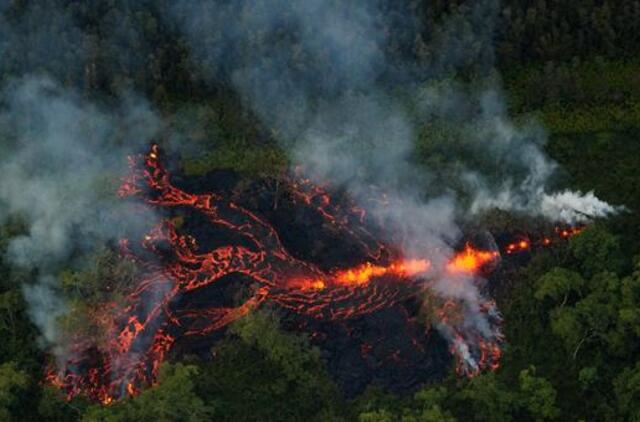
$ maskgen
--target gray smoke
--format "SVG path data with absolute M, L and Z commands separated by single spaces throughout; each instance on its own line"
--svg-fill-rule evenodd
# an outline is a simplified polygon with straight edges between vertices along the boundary
M 233 85 L 243 101 L 277 137 L 295 161 L 314 179 L 345 187 L 386 229 L 389 239 L 398 242 L 409 255 L 430 256 L 438 269 L 447 260 L 460 236 L 458 221 L 498 207 L 572 222 L 617 211 L 591 194 L 547 192 L 547 185 L 557 166 L 543 154 L 544 132 L 536 123 L 514 124 L 507 115 L 497 77 L 467 84 L 451 82 L 460 68 L 481 70 L 492 67 L 492 34 L 499 10 L 498 0 L 468 1 L 430 31 L 434 36 L 424 46 L 423 67 L 397 60 L 388 36 L 410 22 L 392 7 L 402 2 L 318 0 L 177 0 L 171 3 L 169 17 L 181 28 L 191 46 L 195 65 L 204 78 Z M 146 226 L 105 192 L 109 174 L 122 174 L 123 158 L 137 142 L 151 138 L 162 124 L 146 103 L 132 95 L 121 95 L 115 108 L 100 106 L 46 78 L 32 76 L 4 83 L 0 116 L 0 223 L 11 215 L 20 215 L 29 226 L 26 235 L 13 239 L 6 255 L 14 264 L 38 271 L 38 279 L 24 289 L 31 314 L 49 344 L 59 342 L 54 321 L 65 311 L 65 302 L 54 277 L 62 264 L 78 253 Z M 41 68 L 68 69 L 72 78 L 92 85 L 92 59 L 103 48 L 124 45 L 117 61 L 134 62 L 138 52 L 119 42 L 119 31 L 103 31 L 110 41 L 103 45 L 74 26 L 70 15 L 56 8 L 28 7 L 21 21 L 8 25 L 0 15 L 0 70 L 9 74 L 33 74 Z M 465 301 L 468 326 L 490 338 L 487 320 L 482 317 L 478 303 L 483 299 L 472 279 L 441 277 L 433 290 L 440 295 Z M 372 201 L 371 185 L 385 194 L 385 201 Z M 418 72 L 432 79 L 407 84 Z M 395 80 L 411 89 L 393 90 Z M 415 163 L 419 153 L 428 164 Z M 0 14 L 8 3 L 0 1 Z M 126 31 L 137 33 L 129 24 Z
M 160 127 L 160 122 L 145 102 L 126 95 L 116 109 L 101 108 L 46 78 L 27 77 L 6 84 L 1 91 L 3 106 L 0 117 L 0 225 L 10 216 L 18 216 L 26 225 L 26 233 L 10 240 L 5 258 L 19 267 L 35 271 L 37 278 L 23 288 L 29 313 L 41 332 L 46 345 L 53 346 L 55 353 L 63 353 L 64 346 L 56 328 L 56 320 L 67 311 L 67 304 L 56 277 L 59 271 L 75 257 L 84 256 L 105 243 L 144 230 L 153 219 L 153 215 L 134 212 L 114 195 L 118 177 L 126 170 L 126 154 L 143 140 L 149 139 Z
M 452 82 L 451 78 L 462 67 L 490 68 L 493 59 L 492 38 L 501 2 L 490 0 L 465 3 L 432 30 L 433 38 L 428 46 L 429 66 L 422 71 L 439 77 L 415 86 L 412 92 L 396 95 L 389 87 L 390 69 L 396 68 L 388 56 L 387 34 L 395 30 L 387 16 L 387 2 L 372 0 L 355 4 L 333 1 L 272 0 L 225 2 L 202 0 L 173 2 L 172 15 L 189 39 L 196 65 L 207 79 L 230 81 L 247 104 L 259 116 L 291 153 L 292 158 L 318 180 L 346 186 L 358 197 L 373 183 L 397 194 L 426 204 L 433 200 L 445 204 L 444 198 L 457 197 L 456 218 L 472 216 L 496 208 L 542 216 L 567 222 L 576 222 L 576 215 L 604 217 L 616 208 L 598 205 L 593 198 L 576 193 L 571 204 L 546 189 L 558 166 L 542 152 L 547 135 L 536 122 L 513 123 L 507 113 L 498 78 L 494 77 L 467 84 Z M 422 152 L 428 156 L 435 150 L 449 149 L 439 167 L 419 167 L 409 163 L 416 152 L 416 138 L 424 135 L 418 127 L 426 124 L 440 126 L 449 125 L 452 139 L 434 140 L 435 147 Z M 408 221 L 394 222 L 390 216 L 404 213 L 382 210 L 392 226 Z M 429 222 L 415 221 L 414 231 Z M 434 237 L 452 237 L 446 232 Z M 426 238 L 418 231 L 415 238 Z
M 174 3 L 173 15 L 192 43 L 192 52 L 205 76 L 212 79 L 228 78 L 251 109 L 277 134 L 297 164 L 301 164 L 307 173 L 318 180 L 347 187 L 355 198 L 364 201 L 372 184 L 381 187 L 390 195 L 388 206 L 372 208 L 373 214 L 387 223 L 390 232 L 412 234 L 405 239 L 412 249 L 423 249 L 428 246 L 445 247 L 442 238 L 452 242 L 458 234 L 453 218 L 453 199 L 447 194 L 425 199 L 422 187 L 416 185 L 416 177 L 427 181 L 429 176 L 407 163 L 414 150 L 415 129 L 405 105 L 377 84 L 376 80 L 390 68 L 384 53 L 384 32 L 390 28 L 373 1 L 356 4 L 333 1 L 264 1 L 248 2 L 179 1 Z
M 476 153 L 487 154 L 502 171 L 497 171 L 500 176 L 499 181 L 493 181 L 477 170 L 466 169 L 462 174 L 462 179 L 472 198 L 469 211 L 472 216 L 493 209 L 524 213 L 534 216 L 542 216 L 551 221 L 571 224 L 582 223 L 594 218 L 605 217 L 621 211 L 623 207 L 614 207 L 597 198 L 592 192 L 585 194 L 570 191 L 558 192 L 547 192 L 548 183 L 559 166 L 545 155 L 542 148 L 547 139 L 544 131 L 533 121 L 519 127 L 510 121 L 504 106 L 504 101 L 497 92 L 486 92 L 481 99 L 481 119 L 472 123 L 473 129 L 469 135 L 473 142 L 479 145 L 486 145 Z
M 440 269 L 461 235 L 456 222 L 495 208 L 529 213 L 567 222 L 579 221 L 578 216 L 604 216 L 615 210 L 592 195 L 547 192 L 547 186 L 558 166 L 544 154 L 545 133 L 535 122 L 513 123 L 508 117 L 498 78 L 489 71 L 493 60 L 492 37 L 500 6 L 499 0 L 467 1 L 432 30 L 431 44 L 422 46 L 427 67 L 421 70 L 433 78 L 400 91 L 392 89 L 395 78 L 405 81 L 409 75 L 393 73 L 399 66 L 391 62 L 387 35 L 398 30 L 388 20 L 390 2 L 371 0 L 359 3 L 315 0 L 269 0 L 228 2 L 177 0 L 171 14 L 190 42 L 195 64 L 206 79 L 230 81 L 245 102 L 276 135 L 296 163 L 316 180 L 344 187 L 381 223 L 390 238 L 399 242 L 408 255 L 429 256 Z M 484 299 L 472 279 L 442 275 L 433 292 L 463 301 L 467 316 L 461 329 L 478 333 L 491 341 L 499 337 L 479 308 Z M 466 84 L 454 82 L 457 71 L 472 67 L 486 77 Z M 372 184 L 386 194 L 385 201 L 371 202 Z M 468 347 L 456 337 L 454 344 L 466 360 Z M 418 152 L 426 156 L 427 166 L 414 162 Z M 442 332 L 453 340 L 451 330 L 442 328 Z
M 139 43 L 140 28 L 133 21 L 121 22 L 113 13 L 102 17 L 100 28 L 90 27 L 83 30 L 74 19 L 74 8 L 64 1 L 12 2 L 0 0 L 0 151 L 0 224 L 17 219 L 27 227 L 23 234 L 10 240 L 4 259 L 17 267 L 28 270 L 33 279 L 21 286 L 32 321 L 40 329 L 42 345 L 53 351 L 61 369 L 66 365 L 68 340 L 60 331 L 59 319 L 71 310 L 70 298 L 63 293 L 58 276 L 61 271 L 70 268 L 84 270 L 87 263 L 94 264 L 88 257 L 109 243 L 124 237 L 134 237 L 143 233 L 157 218 L 149 212 L 135 211 L 114 196 L 120 177 L 126 172 L 126 155 L 137 151 L 161 128 L 162 123 L 146 100 L 120 88 L 127 85 L 127 80 L 118 80 L 109 87 L 114 95 L 102 102 L 89 100 L 85 94 L 100 82 L 97 66 L 101 55 L 107 51 L 111 60 L 101 66 L 133 68 L 141 74 L 141 55 L 148 55 L 148 46 Z
M 605 217 L 616 214 L 625 210 L 624 206 L 613 206 L 601 200 L 595 196 L 593 192 L 585 193 L 566 190 L 550 194 L 544 194 L 540 202 L 540 213 L 544 216 L 552 220 L 563 221 L 573 224 L 578 223 L 585 223 L 596 217 Z

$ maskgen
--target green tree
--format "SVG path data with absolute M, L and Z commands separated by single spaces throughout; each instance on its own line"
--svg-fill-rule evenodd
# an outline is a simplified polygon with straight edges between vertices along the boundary
M 358 415 L 358 419 L 362 422 L 383 422 L 400 420 L 404 422 L 453 422 L 456 420 L 452 413 L 446 407 L 446 400 L 449 395 L 447 389 L 443 387 L 436 387 L 434 388 L 426 388 L 416 393 L 408 405 L 405 405 L 398 409 L 388 409 L 382 408 L 362 412 Z
M 490 372 L 475 377 L 457 394 L 458 398 L 458 403 L 462 405 L 466 404 L 467 408 L 463 412 L 464 417 L 461 419 L 481 421 L 508 421 L 512 420 L 512 413 L 515 406 L 516 396 L 513 391 L 506 389 L 499 381 L 494 372 Z
M 626 368 L 616 378 L 613 383 L 618 406 L 619 417 L 623 419 L 636 422 L 640 420 L 640 361 L 634 367 Z
M 18 406 L 21 400 L 21 396 L 25 393 L 29 385 L 29 377 L 25 372 L 18 369 L 17 365 L 13 362 L 8 362 L 0 365 L 0 420 L 6 421 L 19 420 L 15 415 Z
M 585 283 L 581 276 L 576 272 L 560 268 L 554 268 L 544 275 L 536 284 L 535 299 L 542 300 L 548 298 L 552 299 L 556 304 L 560 300 L 560 307 L 564 306 L 567 302 L 569 297 L 572 293 L 579 293 Z
M 570 249 L 573 254 L 579 261 L 582 272 L 585 277 L 591 277 L 599 272 L 607 271 L 614 272 L 620 271 L 623 259 L 617 237 L 601 226 L 597 224 L 591 226 L 586 229 L 579 235 L 571 239 L 570 244 Z
M 392 422 L 398 419 L 393 415 L 393 414 L 385 410 L 379 410 L 377 411 L 367 412 L 360 414 L 358 420 L 361 422 Z
M 178 364 L 172 365 L 166 363 L 161 366 L 157 385 L 144 391 L 138 396 L 120 401 L 110 406 L 95 405 L 90 407 L 81 419 L 88 422 L 147 421 L 161 421 L 171 422 L 175 421 L 196 422 L 207 420 L 211 417 L 211 411 L 201 398 L 197 396 L 194 390 L 194 379 L 198 373 L 197 367 L 189 365 Z
M 42 389 L 42 393 L 37 408 L 39 418 L 46 421 L 64 422 L 69 421 L 77 421 L 83 411 L 85 411 L 89 404 L 83 398 L 76 398 L 72 401 L 67 400 L 63 392 L 58 388 L 54 386 L 46 386 Z
M 202 373 L 198 378 L 198 391 L 201 397 L 211 398 L 210 406 L 215 410 L 215 420 L 298 420 L 312 417 L 322 420 L 329 415 L 339 414 L 342 410 L 337 388 L 326 372 L 324 363 L 318 350 L 310 346 L 307 339 L 303 336 L 286 332 L 280 329 L 278 317 L 267 311 L 255 311 L 233 324 L 227 337 L 213 347 L 214 361 L 203 365 Z
M 410 412 L 405 409 L 402 419 L 403 422 L 454 422 L 456 420 L 450 411 L 446 410 L 445 405 L 448 394 L 447 390 L 442 386 L 437 388 L 430 388 L 424 389 L 415 394 L 414 399 L 417 405 L 413 407 L 414 411 Z
M 548 380 L 535 376 L 536 370 L 535 366 L 531 368 L 521 371 L 519 375 L 519 405 L 525 409 L 534 420 L 538 421 L 554 419 L 558 416 L 559 410 L 556 406 L 556 391 Z

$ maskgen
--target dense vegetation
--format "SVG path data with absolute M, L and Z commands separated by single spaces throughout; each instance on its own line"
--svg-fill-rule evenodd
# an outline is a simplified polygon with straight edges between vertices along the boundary
M 628 211 L 607 221 L 599 221 L 564 246 L 539 254 L 515 276 L 511 287 L 497 295 L 508 341 L 501 369 L 469 380 L 454 376 L 403 398 L 372 387 L 355 400 L 345 401 L 324 367 L 320 354 L 305 337 L 280 331 L 277 315 L 266 309 L 236 323 L 214 348 L 216 359 L 207 363 L 191 357 L 163 366 L 160 385 L 106 408 L 80 399 L 66 402 L 59 391 L 41 384 L 45 355 L 27 311 L 21 286 L 35 275 L 0 258 L 0 420 L 103 421 L 289 420 L 434 421 L 473 420 L 640 420 L 640 91 L 640 1 L 585 0 L 504 0 L 491 15 L 479 19 L 473 14 L 440 31 L 437 25 L 473 2 L 428 0 L 381 2 L 390 23 L 398 26 L 386 43 L 385 52 L 401 69 L 406 62 L 411 81 L 427 84 L 430 78 L 469 78 L 500 70 L 512 113 L 519 118 L 537 117 L 551 134 L 546 151 L 563 165 L 565 184 L 584 191 L 594 189 L 602 199 L 627 206 Z M 185 40 L 165 18 L 168 1 L 107 0 L 15 0 L 0 8 L 0 79 L 5 82 L 28 73 L 44 73 L 98 101 L 109 103 L 123 90 L 131 89 L 149 96 L 168 122 L 167 131 L 177 128 L 197 145 L 198 157 L 185 153 L 182 164 L 186 174 L 201 174 L 213 169 L 234 169 L 250 177 L 281 172 L 289 158 L 274 142 L 273 133 L 256 119 L 229 86 L 222 67 L 214 83 L 198 72 L 208 65 L 191 56 Z M 115 289 L 135 275 L 135 270 L 120 262 L 108 247 L 93 253 L 90 268 L 69 268 L 60 272 L 61 287 L 71 299 L 75 310 L 98 302 L 106 282 Z M 450 63 L 441 59 L 438 40 L 454 37 L 462 49 L 471 49 L 464 63 Z M 18 215 L 0 229 L 0 255 L 4 257 L 8 241 L 26 231 Z M 418 140 L 420 159 L 427 163 L 435 135 L 425 131 Z M 468 42 L 472 35 L 491 34 L 491 49 Z M 395 84 L 393 68 L 384 77 Z

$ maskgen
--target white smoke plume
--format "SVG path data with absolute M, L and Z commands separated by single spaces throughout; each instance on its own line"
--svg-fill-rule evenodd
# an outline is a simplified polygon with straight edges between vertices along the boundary
M 620 213 L 626 209 L 622 206 L 613 206 L 597 198 L 593 192 L 583 193 L 579 191 L 566 190 L 552 193 L 547 193 L 540 189 L 526 197 L 521 195 L 517 190 L 507 184 L 500 190 L 491 194 L 483 187 L 478 188 L 471 207 L 471 212 L 474 214 L 493 209 L 499 209 L 505 211 L 515 211 L 535 216 L 541 216 L 552 222 L 559 222 L 572 225 L 579 224 L 584 224 L 597 218 L 605 218 Z
M 603 218 L 624 211 L 624 207 L 620 206 L 613 206 L 597 198 L 592 191 L 585 194 L 579 191 L 572 191 L 567 190 L 551 194 L 545 194 L 542 198 L 540 206 L 540 213 L 551 220 L 564 221 L 571 224 L 584 223 L 596 218 Z

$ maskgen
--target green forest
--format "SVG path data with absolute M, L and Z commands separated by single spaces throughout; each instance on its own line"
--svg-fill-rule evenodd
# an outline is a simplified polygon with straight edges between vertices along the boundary
M 15 258 L 15 241 L 32 233 L 28 206 L 13 207 L 8 179 L 0 173 L 0 421 L 270 421 L 274 420 L 363 421 L 640 421 L 640 1 L 590 0 L 383 0 L 359 2 L 313 1 L 312 14 L 337 8 L 353 19 L 367 22 L 360 7 L 384 18 L 369 25 L 379 32 L 362 34 L 339 45 L 378 45 L 372 63 L 384 56 L 382 70 L 371 77 L 362 70 L 347 83 L 343 67 L 362 65 L 332 61 L 332 51 L 319 58 L 306 28 L 287 25 L 286 14 L 264 27 L 265 16 L 289 6 L 278 0 L 237 1 L 199 0 L 196 16 L 237 7 L 243 18 L 222 17 L 219 21 L 181 27 L 191 3 L 161 0 L 0 0 L 0 164 L 20 156 L 16 133 L 41 118 L 42 109 L 24 114 L 8 93 L 20 78 L 35 77 L 52 81 L 54 92 L 71 92 L 79 107 L 60 108 L 59 113 L 79 112 L 54 129 L 60 131 L 94 110 L 107 115 L 135 94 L 157 114 L 157 140 L 174 158 L 170 166 L 186 178 L 231 171 L 247 185 L 258 179 L 279 180 L 296 161 L 287 149 L 295 120 L 274 120 L 270 113 L 290 110 L 288 103 L 253 107 L 255 93 L 270 93 L 266 78 L 284 74 L 295 83 L 283 89 L 294 93 L 304 79 L 305 107 L 317 111 L 346 93 L 358 95 L 373 85 L 406 111 L 414 128 L 410 161 L 415 167 L 432 173 L 414 183 L 432 183 L 438 194 L 461 165 L 485 168 L 490 180 L 503 177 L 498 164 L 470 155 L 451 161 L 459 151 L 474 151 L 476 123 L 442 116 L 441 109 L 424 113 L 414 94 L 445 97 L 458 89 L 475 102 L 478 87 L 498 87 L 514 129 L 534 124 L 548 139 L 540 148 L 559 165 L 553 183 L 562 188 L 594 193 L 602 200 L 625 208 L 612 216 L 591 220 L 580 234 L 550 249 L 538 250 L 503 277 L 509 278 L 491 293 L 503 318 L 504 342 L 500 367 L 468 378 L 457 374 L 452 360 L 444 378 L 401 394 L 372 383 L 354 397 L 347 397 L 330 373 L 322 351 L 307 333 L 283 329 L 287 322 L 273 306 L 264 306 L 230 324 L 210 347 L 212 359 L 169 353 L 154 385 L 105 405 L 78 394 L 69 401 L 62 390 L 43 380 L 53 352 L 28 302 L 34 280 L 41 279 L 45 266 L 21 265 Z M 141 269 L 120 257 L 115 241 L 94 241 L 45 264 L 55 292 L 65 299 L 66 312 L 56 317 L 57 333 L 82 332 L 97 338 L 86 316 L 108 300 L 119 301 Z M 114 120 L 88 129 L 87 145 L 105 140 L 96 151 L 123 151 L 128 148 L 130 128 L 140 116 L 120 111 Z M 119 201 L 115 194 L 127 156 L 112 155 L 108 165 L 100 165 L 87 187 L 102 205 Z M 494 231 L 506 227 L 535 228 L 539 217 L 503 211 L 483 214 L 472 223 Z M 260 85 L 255 91 L 238 89 L 238 63 L 246 67 L 256 63 L 273 71 L 255 78 Z M 84 202 L 56 196 L 64 213 Z M 37 140 L 38 133 L 26 131 L 25 138 Z M 89 171 L 80 164 L 77 178 Z M 224 43 L 231 51 L 214 50 Z M 37 163 L 47 169 L 46 157 Z

